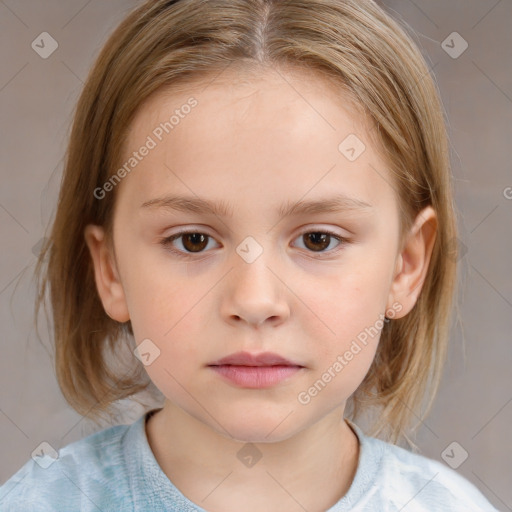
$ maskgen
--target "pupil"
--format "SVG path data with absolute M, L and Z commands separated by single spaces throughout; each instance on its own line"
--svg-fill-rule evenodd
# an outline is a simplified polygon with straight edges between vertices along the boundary
M 198 252 L 203 249 L 206 245 L 205 243 L 206 239 L 207 238 L 203 235 L 199 233 L 192 233 L 194 234 L 189 234 L 185 237 L 185 241 L 192 241 L 191 244 L 184 244 L 186 248 L 192 252 Z M 200 247 L 198 248 L 196 247 L 199 243 Z M 192 245 L 192 247 L 189 246 Z
M 307 236 L 309 240 L 313 241 L 314 248 L 318 248 L 318 244 L 322 245 L 321 246 L 320 249 L 325 249 L 323 248 L 328 247 L 330 239 L 330 235 L 325 233 L 311 233 Z

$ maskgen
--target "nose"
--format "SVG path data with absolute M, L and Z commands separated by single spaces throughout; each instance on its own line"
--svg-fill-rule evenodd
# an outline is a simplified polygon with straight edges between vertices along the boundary
M 290 315 L 289 305 L 287 301 L 287 289 L 283 277 L 274 269 L 268 266 L 268 260 L 261 255 L 256 261 L 249 263 L 242 261 L 238 262 L 233 270 L 226 277 L 226 283 L 222 291 L 222 314 L 226 321 L 235 324 L 246 323 L 252 326 L 259 327 L 267 323 L 275 327 L 285 321 Z

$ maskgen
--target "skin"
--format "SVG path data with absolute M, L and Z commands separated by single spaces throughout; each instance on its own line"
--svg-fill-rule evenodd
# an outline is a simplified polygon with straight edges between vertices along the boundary
M 373 326 L 396 304 L 401 306 L 394 318 L 404 316 L 413 308 L 425 279 L 436 230 L 436 214 L 429 206 L 419 214 L 402 247 L 399 243 L 399 208 L 386 166 L 368 137 L 368 123 L 352 109 L 340 91 L 307 70 L 265 71 L 244 78 L 233 72 L 180 91 L 161 90 L 142 105 L 129 130 L 126 157 L 142 145 L 155 128 L 193 95 L 199 103 L 117 186 L 112 251 L 101 226 L 89 225 L 84 233 L 94 265 L 97 288 L 107 314 L 121 323 L 131 320 L 136 344 L 149 337 L 161 353 L 146 369 L 151 379 L 166 397 L 165 406 L 147 422 L 148 441 L 162 470 L 184 495 L 208 511 L 321 511 L 333 506 L 349 489 L 357 468 L 359 448 L 355 434 L 343 418 L 346 402 L 363 380 L 374 358 L 380 334 L 370 338 L 367 344 L 307 405 L 298 402 L 299 393 L 308 390 L 366 328 Z M 289 379 L 267 389 L 249 389 L 226 382 L 206 365 L 241 349 L 254 353 L 273 351 L 305 367 Z M 370 203 L 372 208 L 363 212 L 312 213 L 284 218 L 276 213 L 282 203 L 324 198 L 342 192 Z M 144 202 L 170 194 L 180 194 L 225 202 L 234 212 L 233 218 L 140 207 Z M 198 243 L 180 237 L 169 245 L 189 256 L 180 258 L 159 242 L 177 232 L 179 227 L 210 236 L 201 253 L 190 253 Z M 356 134 L 367 149 L 352 163 L 337 148 L 348 134 Z M 235 250 L 248 235 L 255 239 L 264 252 L 249 264 Z M 263 456 L 253 467 L 245 467 L 236 454 L 247 443 L 254 443 Z M 329 229 L 349 241 L 339 243 L 333 238 L 320 249 L 303 235 Z

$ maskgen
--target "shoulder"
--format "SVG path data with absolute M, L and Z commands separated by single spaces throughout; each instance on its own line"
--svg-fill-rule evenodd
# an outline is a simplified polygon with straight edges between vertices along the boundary
M 41 456 L 36 454 L 21 467 L 0 489 L 0 509 L 5 512 L 50 510 L 54 511 L 67 510 L 124 510 L 121 503 L 127 498 L 129 485 L 122 444 L 123 439 L 131 425 L 120 425 L 101 430 L 62 448 L 57 452 L 52 452 L 49 446 L 41 448 Z
M 364 441 L 367 449 L 378 461 L 379 466 L 376 478 L 382 502 L 398 505 L 398 509 L 407 506 L 407 510 L 416 511 L 444 510 L 452 512 L 490 512 L 496 510 L 489 502 L 477 487 L 454 470 L 439 461 L 409 451 L 400 447 L 375 438 L 365 437 Z

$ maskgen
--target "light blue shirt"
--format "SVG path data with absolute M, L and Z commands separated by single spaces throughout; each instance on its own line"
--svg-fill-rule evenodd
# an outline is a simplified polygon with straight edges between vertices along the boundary
M 122 512 L 129 511 L 204 512 L 209 509 L 206 502 L 204 508 L 192 502 L 179 491 L 162 471 L 152 452 L 147 439 L 145 427 L 146 414 L 130 425 L 120 425 L 104 429 L 66 446 L 52 456 L 44 455 L 30 460 L 0 488 L 0 512 L 7 512 L 74 512 Z M 444 512 L 496 511 L 479 490 L 455 471 L 442 463 L 366 435 L 354 423 L 349 422 L 359 439 L 360 451 L 358 466 L 354 479 L 347 493 L 328 512 Z

